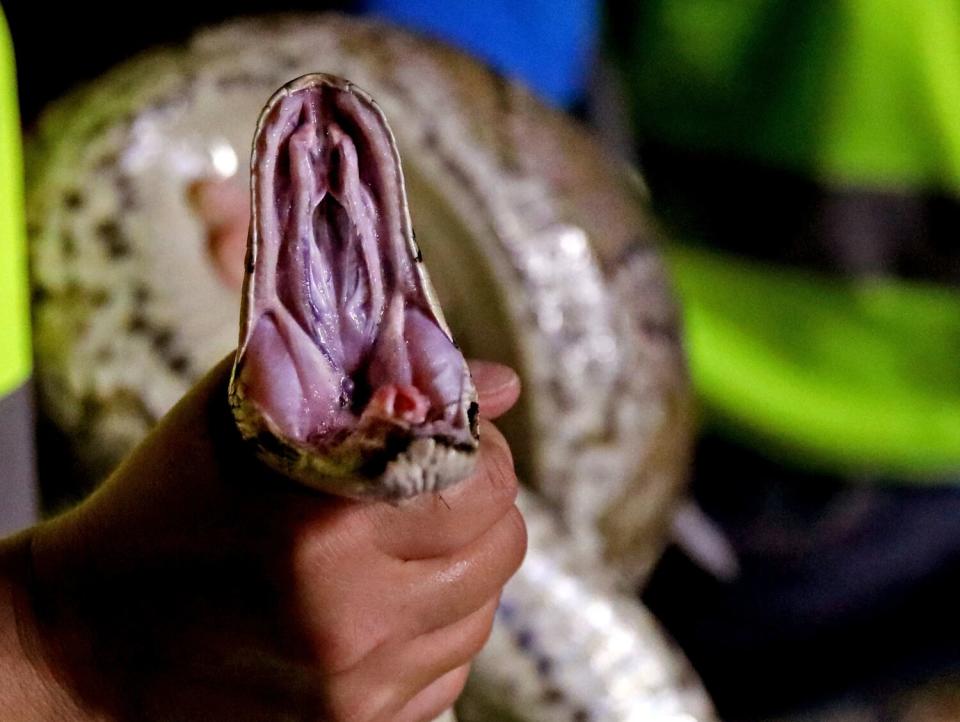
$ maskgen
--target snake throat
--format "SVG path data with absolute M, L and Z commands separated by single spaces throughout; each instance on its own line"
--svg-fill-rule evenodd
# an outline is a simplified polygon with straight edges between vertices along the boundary
M 449 333 L 413 237 L 399 157 L 391 131 L 373 99 L 346 81 L 316 73 L 289 83 L 269 101 L 258 124 L 252 155 L 252 215 L 241 321 L 241 338 L 231 386 L 231 404 L 243 435 L 257 439 L 262 458 L 304 482 L 335 492 L 359 496 L 405 496 L 441 488 L 468 474 L 477 442 L 476 395 L 465 360 Z

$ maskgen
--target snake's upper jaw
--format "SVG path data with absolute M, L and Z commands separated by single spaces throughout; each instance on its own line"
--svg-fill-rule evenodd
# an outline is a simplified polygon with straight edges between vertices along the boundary
M 256 440 L 263 458 L 284 472 L 317 487 L 348 495 L 398 497 L 441 488 L 469 474 L 478 443 L 476 394 L 465 360 L 451 339 L 413 238 L 399 159 L 392 135 L 380 110 L 366 94 L 345 81 L 325 75 L 309 75 L 290 83 L 269 101 L 258 124 L 252 159 L 252 217 L 238 354 L 231 383 L 231 404 L 243 435 Z

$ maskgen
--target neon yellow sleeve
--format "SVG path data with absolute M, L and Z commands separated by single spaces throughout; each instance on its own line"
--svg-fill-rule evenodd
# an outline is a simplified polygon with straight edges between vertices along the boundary
M 722 424 L 726 431 L 762 441 L 765 450 L 811 467 L 868 472 L 932 482 L 954 480 L 960 461 L 960 290 L 951 287 L 891 280 L 858 281 L 752 262 L 716 252 L 675 247 L 668 254 L 670 268 L 684 308 L 687 348 L 694 382 L 709 422 Z
M 23 195 L 23 175 L 20 127 L 17 100 L 14 59 L 11 40 L 4 15 L 0 9 L 0 396 L 26 380 L 31 370 L 26 242 Z
M 787 3 L 777 0 L 645 0 L 630 38 L 619 58 L 633 100 L 639 135 L 688 148 L 717 151 L 796 171 L 829 183 L 874 188 L 936 190 L 960 195 L 960 0 L 837 0 L 825 3 Z

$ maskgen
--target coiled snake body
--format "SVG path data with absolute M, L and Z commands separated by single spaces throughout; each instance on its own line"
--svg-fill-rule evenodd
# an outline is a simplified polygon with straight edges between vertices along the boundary
M 688 400 L 676 315 L 655 250 L 638 179 L 605 155 L 584 130 L 458 52 L 379 24 L 334 16 L 297 16 L 243 21 L 200 33 L 184 48 L 155 51 L 134 60 L 48 110 L 28 151 L 28 191 L 38 383 L 44 412 L 71 438 L 92 480 L 112 467 L 205 370 L 234 346 L 239 294 L 211 259 L 217 226 L 198 212 L 190 191 L 200 182 L 245 189 L 249 139 L 263 100 L 292 77 L 316 70 L 343 76 L 371 93 L 390 120 L 402 155 L 417 236 L 450 326 L 467 354 L 508 362 L 521 372 L 526 390 L 522 404 L 505 422 L 521 478 L 536 490 L 520 498 L 530 532 L 529 558 L 506 590 L 493 637 L 480 658 L 462 704 L 461 719 L 576 720 L 711 719 L 710 703 L 687 664 L 628 590 L 635 588 L 660 550 L 667 518 L 685 473 L 689 440 Z

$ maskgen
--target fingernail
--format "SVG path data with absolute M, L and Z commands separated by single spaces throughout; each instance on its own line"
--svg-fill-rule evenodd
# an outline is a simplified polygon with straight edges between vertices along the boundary
M 515 371 L 508 366 L 495 362 L 488 361 L 472 360 L 469 365 L 478 392 L 482 395 L 492 395 L 517 384 L 519 379 Z

